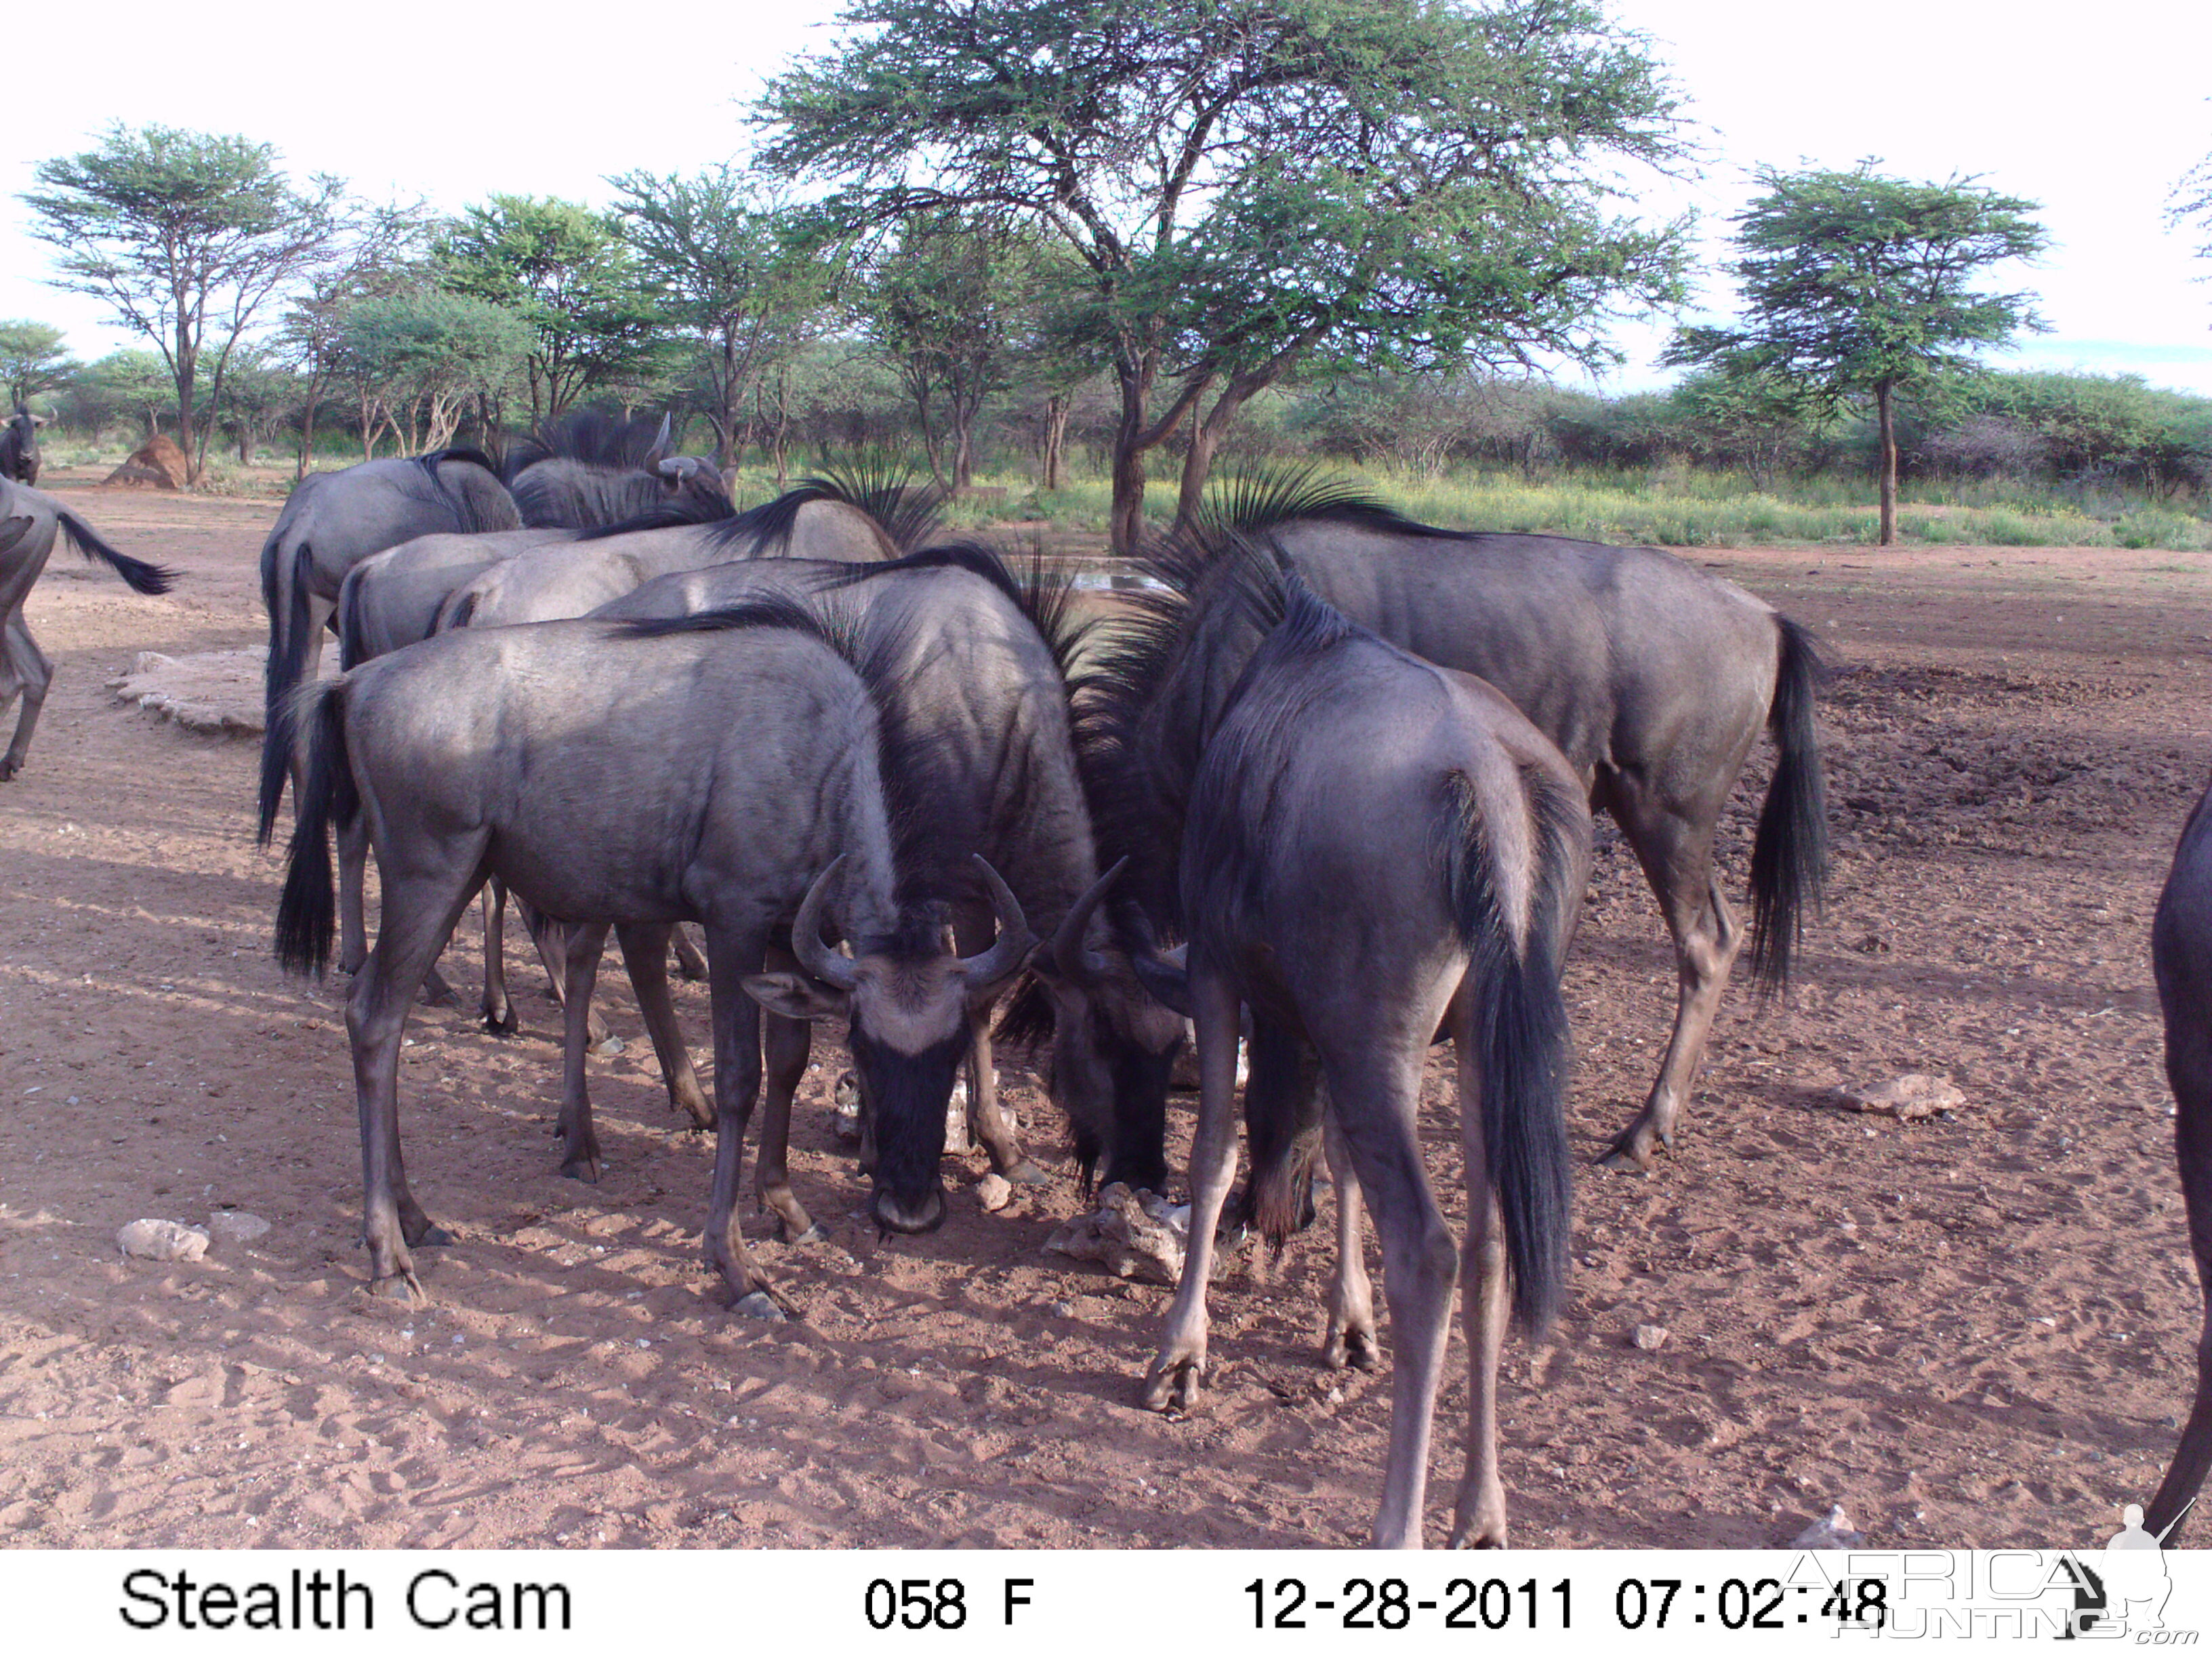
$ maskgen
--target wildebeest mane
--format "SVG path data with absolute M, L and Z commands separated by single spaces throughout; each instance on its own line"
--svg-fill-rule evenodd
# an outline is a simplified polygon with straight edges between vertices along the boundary
M 827 498 L 842 501 L 870 515 L 901 556 L 918 550 L 937 529 L 942 516 L 944 496 L 933 485 L 916 485 L 908 469 L 886 457 L 864 457 L 846 462 L 825 465 L 819 474 L 811 476 L 801 482 L 825 491 Z
M 1235 531 L 1170 535 L 1130 561 L 1137 573 L 1154 581 L 1124 596 L 1130 615 L 1112 623 L 1073 685 L 1074 733 L 1079 761 L 1104 866 L 1127 856 L 1131 861 L 1115 907 L 1133 903 L 1165 933 L 1179 937 L 1184 933 L 1175 872 L 1188 790 L 1209 731 L 1179 731 L 1182 747 L 1169 756 L 1147 741 L 1147 718 L 1186 673 L 1202 672 L 1208 641 L 1243 629 L 1255 641 L 1281 619 L 1286 591 L 1279 553 L 1270 542 Z
M 573 538 L 579 544 L 633 533 L 707 524 L 726 524 L 739 516 L 726 495 L 705 495 L 687 490 L 680 496 L 615 522 L 582 528 Z
M 877 713 L 880 773 L 884 780 L 902 912 L 953 896 L 969 883 L 967 848 L 942 828 L 941 802 L 962 787 L 962 779 L 940 745 L 915 731 L 898 696 L 900 674 L 911 642 L 903 627 L 866 628 L 856 611 L 827 594 L 805 601 L 786 595 L 764 595 L 734 605 L 682 617 L 626 620 L 612 624 L 614 635 L 638 638 L 752 629 L 780 629 L 801 632 L 827 646 L 860 676 Z M 933 917 L 915 925 L 933 929 L 939 921 Z M 908 955 L 931 955 L 917 945 Z
M 706 526 L 702 538 L 704 547 L 718 554 L 741 546 L 746 550 L 744 556 L 761 556 L 787 545 L 800 509 L 812 501 L 844 499 L 821 481 L 808 479 L 782 495 Z
M 656 459 L 663 423 L 650 415 L 639 415 L 625 420 L 599 409 L 575 408 L 539 424 L 531 434 L 514 441 L 507 447 L 503 478 L 510 486 L 528 467 L 547 460 L 563 459 L 614 471 L 642 470 Z
M 942 568 L 959 568 L 990 583 L 1022 612 L 1050 651 L 1065 684 L 1073 684 L 1084 646 L 1097 623 L 1077 617 L 1075 572 L 1048 572 L 1041 556 L 1033 556 L 1026 570 L 1018 575 L 999 552 L 975 541 L 941 544 L 891 560 L 855 567 L 829 580 L 823 591 L 832 592 L 872 581 L 895 572 Z
M 1197 526 L 1201 538 L 1211 543 L 1231 532 L 1253 536 L 1291 520 L 1317 520 L 1403 536 L 1449 539 L 1463 533 L 1420 523 L 1391 508 L 1360 483 L 1328 475 L 1316 465 L 1258 465 L 1237 468 L 1211 487 Z

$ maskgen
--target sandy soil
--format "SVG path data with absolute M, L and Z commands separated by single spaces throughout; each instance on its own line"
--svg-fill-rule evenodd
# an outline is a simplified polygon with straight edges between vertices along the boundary
M 1204 1412 L 1171 1422 L 1132 1403 L 1169 1291 L 1106 1279 L 1038 1250 L 1078 1201 L 1057 1125 L 1025 1077 L 1012 1079 L 1033 1144 L 1060 1173 L 994 1216 L 976 1204 L 980 1163 L 950 1166 L 953 1219 L 938 1236 L 882 1243 L 850 1218 L 863 1193 L 828 1123 L 825 1054 L 794 1140 L 799 1190 L 837 1229 L 834 1249 L 765 1248 L 808 1309 L 805 1325 L 765 1326 L 725 1314 L 696 1261 L 710 1150 L 673 1127 L 645 1043 L 593 1066 L 610 1173 L 592 1189 L 553 1174 L 556 1012 L 532 986 L 518 1039 L 491 1040 L 457 1010 L 419 1013 L 402 1075 L 415 1188 L 460 1243 L 426 1256 L 432 1306 L 410 1311 L 362 1295 L 357 1155 L 338 988 L 288 981 L 269 956 L 277 866 L 250 842 L 252 741 L 192 734 L 113 700 L 105 684 L 146 649 L 176 654 L 249 645 L 260 635 L 252 560 L 272 506 L 71 489 L 62 492 L 125 549 L 187 574 L 174 595 L 149 600 L 59 554 L 30 608 L 59 677 L 27 771 L 0 793 L 0 1540 L 41 1546 L 1293 1545 L 1363 1538 L 1378 1486 L 1389 1413 L 1388 1376 L 1331 1376 L 1316 1365 L 1327 1230 L 1298 1241 L 1272 1275 L 1240 1267 L 1215 1295 L 1218 1382 Z M 1571 1310 L 1550 1346 L 1510 1349 L 1504 1413 L 1516 1542 L 1534 1546 L 1754 1546 L 1782 1542 L 1839 1502 L 1876 1544 L 2057 1545 L 2102 1538 L 2154 1486 L 2189 1394 L 2199 1300 L 2185 1250 L 2144 939 L 2173 837 L 2205 775 L 2212 557 L 2128 552 L 1846 550 L 1700 555 L 1817 629 L 1847 668 L 1823 712 L 1839 856 L 1795 1000 L 1760 1018 L 1732 995 L 1683 1146 L 1650 1180 L 1583 1171 Z M 1580 1055 L 1572 1130 L 1593 1156 L 1641 1099 L 1671 1003 L 1670 960 L 1634 866 L 1608 833 L 1569 987 Z M 221 1206 L 266 1217 L 267 1237 L 189 1265 L 121 1258 L 115 1230 L 141 1215 L 204 1222 Z M 1952 1119 L 1910 1126 L 1818 1108 L 1822 1088 L 1943 1073 L 1966 1095 Z M 1465 1403 L 1461 1381 L 1442 1400 L 1430 1534 L 1446 1525 Z M 1747 784 L 1727 830 L 1737 884 L 1757 795 Z M 1455 1194 L 1452 1131 L 1432 1114 L 1435 1165 Z M 639 1037 L 624 992 L 608 1008 L 617 1031 Z M 1639 1323 L 1671 1333 L 1656 1352 L 1632 1345 Z M 687 1020 L 703 1040 L 703 993 L 684 989 Z

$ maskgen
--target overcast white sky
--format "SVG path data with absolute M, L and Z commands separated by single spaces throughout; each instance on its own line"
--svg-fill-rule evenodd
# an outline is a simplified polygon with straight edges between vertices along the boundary
M 98 304 L 45 286 L 48 249 L 29 237 L 21 202 L 38 159 L 86 148 L 114 119 L 234 132 L 275 144 L 294 173 L 333 172 L 367 194 L 422 195 L 447 210 L 499 190 L 605 200 L 605 175 L 635 168 L 689 169 L 744 149 L 741 106 L 783 58 L 822 40 L 834 0 L 633 9 L 550 3 L 498 9 L 392 0 L 373 8 L 232 0 L 207 7 L 109 0 L 98 6 L 44 6 L 9 17 L 10 159 L 0 162 L 0 315 L 56 322 L 87 358 L 129 343 Z M 2142 374 L 2154 383 L 2212 393 L 2211 263 L 2189 256 L 2198 237 L 2166 228 L 2161 212 L 2174 182 L 2212 146 L 2212 6 L 2203 0 L 2104 0 L 2062 17 L 2042 7 L 1991 8 L 1984 0 L 1856 0 L 1844 7 L 1787 7 L 1769 0 L 1609 0 L 1613 16 L 1650 34 L 1707 137 L 1712 161 L 1694 182 L 1655 189 L 1647 203 L 1655 217 L 1694 205 L 1714 268 L 1755 164 L 1844 166 L 1875 155 L 1891 174 L 1924 179 L 1978 173 L 1990 186 L 2039 202 L 2057 246 L 2039 264 L 2002 276 L 2006 286 L 2036 290 L 2051 330 L 2009 361 L 2016 364 Z M 1667 326 L 1624 327 L 1615 338 L 1631 361 L 1612 385 L 1627 389 L 1662 380 L 1650 367 Z M 1707 301 L 1724 313 L 1733 300 L 1717 276 Z

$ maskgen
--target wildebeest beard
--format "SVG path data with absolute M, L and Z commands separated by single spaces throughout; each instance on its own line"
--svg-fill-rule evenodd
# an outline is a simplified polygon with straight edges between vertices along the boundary
M 849 1036 L 851 1051 L 866 1095 L 875 1141 L 875 1185 L 910 1212 L 918 1212 L 937 1189 L 939 1165 L 944 1152 L 947 1108 L 957 1069 L 970 1047 L 964 1024 L 947 1038 L 909 1056 L 854 1028 Z

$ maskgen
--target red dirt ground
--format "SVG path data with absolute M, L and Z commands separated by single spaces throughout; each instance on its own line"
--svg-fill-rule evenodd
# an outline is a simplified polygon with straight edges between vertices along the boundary
M 1206 1410 L 1172 1422 L 1133 1403 L 1169 1291 L 1118 1283 L 1038 1251 L 1078 1201 L 1059 1127 L 1026 1077 L 1010 1079 L 1054 1182 L 985 1215 L 970 1191 L 981 1163 L 950 1166 L 953 1220 L 937 1236 L 881 1244 L 850 1217 L 862 1190 L 828 1126 L 825 1054 L 795 1137 L 795 1177 L 836 1247 L 765 1250 L 808 1309 L 805 1324 L 765 1327 L 725 1314 L 696 1262 L 710 1149 L 673 1127 L 626 993 L 608 1007 L 629 1052 L 592 1066 L 610 1173 L 591 1189 L 553 1173 L 556 1011 L 532 988 L 520 1038 L 493 1041 L 458 1010 L 419 1012 L 401 1078 L 416 1190 L 461 1242 L 427 1258 L 432 1306 L 410 1311 L 363 1297 L 356 1147 L 338 988 L 286 981 L 269 955 L 278 866 L 251 844 L 252 744 L 189 735 L 112 699 L 104 684 L 146 648 L 179 655 L 259 638 L 253 559 L 272 506 L 64 487 L 121 547 L 186 573 L 174 595 L 148 600 L 59 553 L 29 611 L 59 676 L 27 770 L 0 792 L 0 1542 L 48 1546 L 1283 1546 L 1363 1539 L 1381 1480 L 1388 1374 L 1332 1376 L 1315 1364 L 1328 1230 L 1299 1239 L 1272 1276 L 1238 1267 L 1214 1294 L 1217 1377 Z M 2189 1397 L 2200 1302 L 2185 1245 L 2145 936 L 2174 836 L 2205 776 L 2212 557 L 2116 551 L 1826 550 L 1698 555 L 1817 629 L 1845 668 L 1822 713 L 1838 856 L 1795 1000 L 1760 1018 L 1732 994 L 1680 1150 L 1650 1178 L 1579 1176 L 1571 1309 L 1549 1346 L 1509 1348 L 1503 1413 L 1515 1542 L 1538 1547 L 1778 1544 L 1838 1501 L 1877 1547 L 2083 1543 L 2154 1488 Z M 1634 866 L 1604 828 L 1600 867 L 1568 986 L 1579 1053 L 1572 1132 L 1593 1156 L 1641 1099 L 1671 1006 L 1670 958 Z M 141 1215 L 204 1222 L 221 1205 L 266 1217 L 267 1237 L 185 1266 L 125 1261 L 113 1235 Z M 1943 1073 L 1966 1094 L 1954 1119 L 1911 1126 L 1819 1109 L 1822 1087 Z M 1459 1379 L 1441 1401 L 1430 1537 L 1446 1527 L 1466 1398 Z M 1727 870 L 1739 885 L 1757 794 L 1747 781 L 1728 826 Z M 1440 1109 L 1431 1120 L 1440 1184 L 1456 1194 L 1453 1132 Z M 1656 1353 L 1630 1343 L 1647 1322 L 1672 1333 Z M 703 1042 L 703 994 L 684 990 L 686 1020 Z

